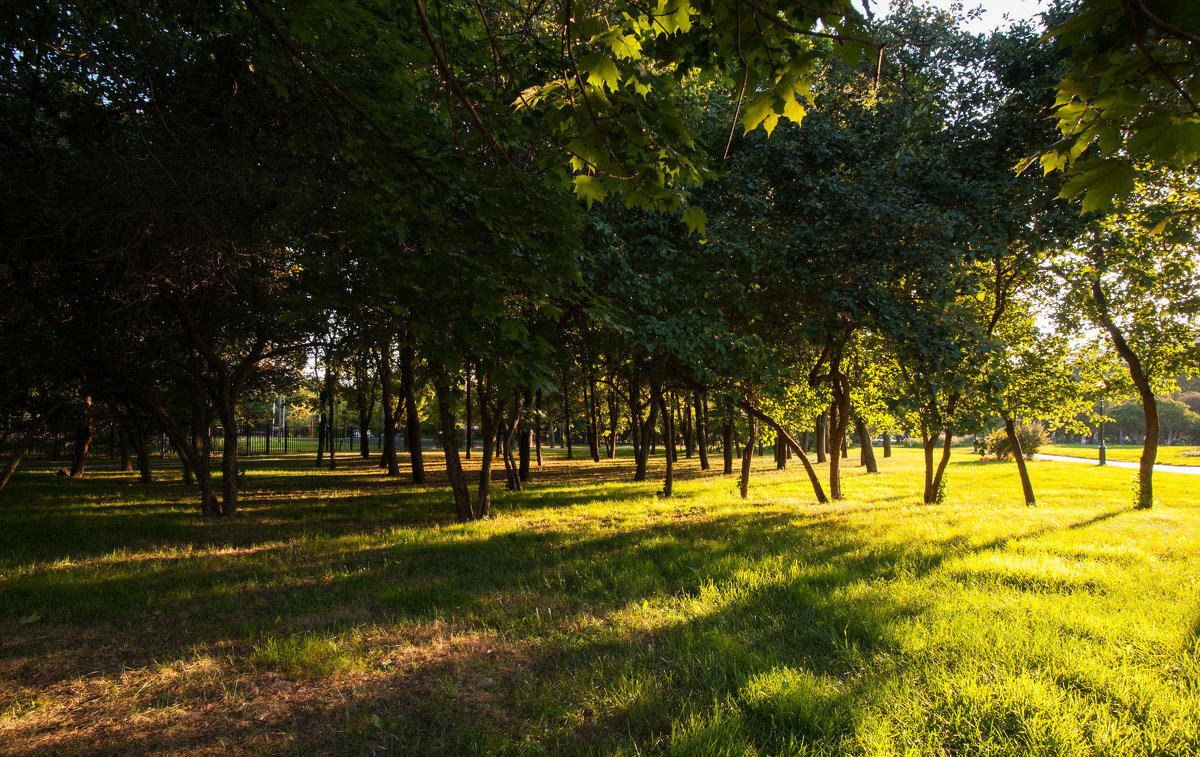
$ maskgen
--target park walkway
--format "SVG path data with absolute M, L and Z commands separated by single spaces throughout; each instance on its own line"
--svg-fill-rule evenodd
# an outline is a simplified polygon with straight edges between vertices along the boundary
M 1097 465 L 1097 460 L 1078 457 L 1038 454 L 1033 457 L 1037 460 L 1060 462 L 1070 462 Z M 1200 466 L 1182 466 L 1157 464 L 1153 467 L 1155 472 L 1181 473 L 1195 475 L 1200 475 Z M 1139 468 L 1140 463 L 1108 460 L 1105 465 L 1112 467 L 1135 469 Z

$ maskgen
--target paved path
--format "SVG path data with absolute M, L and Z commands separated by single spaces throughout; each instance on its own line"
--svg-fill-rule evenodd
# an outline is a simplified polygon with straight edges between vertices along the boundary
M 1097 460 L 1078 457 L 1039 454 L 1035 454 L 1035 460 L 1082 463 L 1097 466 Z M 1181 466 L 1157 464 L 1153 467 L 1155 472 L 1181 473 L 1195 475 L 1200 475 L 1200 466 Z M 1140 463 L 1108 460 L 1106 466 L 1139 470 Z

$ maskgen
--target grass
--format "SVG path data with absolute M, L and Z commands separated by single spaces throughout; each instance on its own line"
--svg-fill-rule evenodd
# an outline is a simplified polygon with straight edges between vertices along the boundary
M 1182 466 L 1200 466 L 1200 447 L 1192 446 L 1163 446 L 1157 448 L 1156 464 Z M 1041 446 L 1039 453 L 1083 458 L 1091 460 L 1098 460 L 1098 446 L 1094 444 L 1053 444 Z M 1106 442 L 1106 456 L 1107 460 L 1136 463 L 1140 462 L 1143 449 L 1142 445 L 1119 445 Z
M 374 465 L 346 457 L 338 472 L 314 471 L 308 458 L 252 461 L 241 516 L 224 523 L 197 518 L 194 494 L 169 469 L 151 486 L 107 470 L 80 482 L 53 476 L 49 465 L 18 472 L 0 502 L 0 754 L 402 754 L 927 755 L 1193 755 L 1200 752 L 1200 535 L 1199 477 L 1156 475 L 1156 509 L 1131 510 L 1128 471 L 1038 461 L 1031 466 L 1040 506 L 1024 507 L 1014 466 L 955 453 L 948 502 L 930 507 L 919 502 L 920 460 L 916 450 L 897 450 L 875 477 L 850 468 L 845 501 L 818 507 L 799 468 L 776 473 L 769 457 L 757 460 L 749 501 L 736 498 L 736 481 L 684 461 L 675 499 L 657 498 L 658 483 L 632 484 L 629 460 L 569 463 L 556 453 L 525 493 L 494 492 L 494 520 L 457 526 L 445 489 L 387 480 Z

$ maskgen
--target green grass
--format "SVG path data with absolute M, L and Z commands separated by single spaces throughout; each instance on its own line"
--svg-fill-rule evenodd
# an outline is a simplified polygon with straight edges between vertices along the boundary
M 314 471 L 308 459 L 251 461 L 242 515 L 225 523 L 197 518 L 193 492 L 171 475 L 145 487 L 124 474 L 97 472 L 84 482 L 54 477 L 48 466 L 18 472 L 0 504 L 0 754 L 365 754 L 381 748 L 404 754 L 933 755 L 1192 755 L 1200 753 L 1200 479 L 1175 473 L 1156 476 L 1156 509 L 1131 510 L 1128 470 L 1039 462 L 1031 466 L 1040 506 L 1024 507 L 1014 466 L 955 452 L 946 504 L 921 505 L 919 453 L 899 449 L 875 477 L 850 468 L 845 501 L 818 507 L 799 468 L 777 474 L 769 457 L 758 461 L 749 501 L 737 499 L 735 478 L 699 473 L 689 460 L 671 501 L 656 497 L 660 482 L 630 483 L 631 460 L 568 463 L 556 451 L 525 493 L 494 492 L 495 519 L 457 526 L 444 488 L 406 486 L 347 456 L 340 471 Z
M 1161 465 L 1200 466 L 1200 447 L 1192 446 L 1164 446 L 1157 448 L 1156 463 Z M 1039 453 L 1083 458 L 1091 460 L 1098 460 L 1098 445 L 1094 444 L 1085 445 L 1079 444 L 1054 444 L 1041 446 Z M 1106 442 L 1106 460 L 1136 463 L 1140 461 L 1143 449 L 1142 445 L 1119 445 Z

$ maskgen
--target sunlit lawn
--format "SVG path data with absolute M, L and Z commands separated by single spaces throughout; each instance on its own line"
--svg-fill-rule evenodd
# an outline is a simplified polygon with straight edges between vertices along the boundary
M 1168 446 L 1164 445 L 1157 448 L 1156 464 L 1187 466 L 1200 466 L 1200 447 L 1192 446 Z M 1039 451 L 1046 454 L 1085 458 L 1091 460 L 1098 460 L 1098 444 L 1054 444 L 1042 446 Z M 1106 442 L 1106 459 L 1125 462 L 1140 462 L 1143 449 L 1142 445 L 1127 445 L 1110 444 Z
M 48 465 L 23 470 L 0 498 L 0 754 L 499 754 L 1194 755 L 1200 753 L 1200 477 L 1160 473 L 1155 510 L 1132 511 L 1128 470 L 1043 462 L 1031 465 L 1040 506 L 1025 508 L 1013 466 L 955 453 L 948 503 L 921 505 L 919 452 L 899 449 L 875 477 L 850 468 L 846 501 L 818 507 L 798 465 L 778 474 L 769 455 L 758 460 L 748 502 L 736 498 L 736 481 L 680 459 L 686 475 L 672 500 L 656 497 L 661 482 L 631 483 L 631 460 L 568 463 L 556 453 L 523 494 L 495 490 L 495 520 L 456 526 L 446 489 L 411 487 L 345 455 L 339 472 L 313 472 L 310 458 L 251 462 L 243 515 L 226 523 L 197 518 L 194 492 L 163 469 L 164 482 L 142 487 L 128 474 L 93 472 L 84 482 L 54 477 Z

